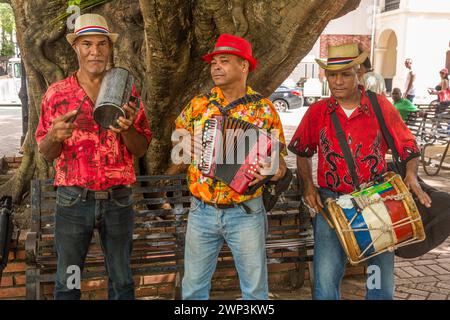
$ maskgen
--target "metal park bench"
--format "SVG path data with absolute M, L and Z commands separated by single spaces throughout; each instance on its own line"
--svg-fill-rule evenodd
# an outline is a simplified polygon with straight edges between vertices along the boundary
M 432 176 L 439 174 L 441 169 L 450 169 L 450 156 L 448 152 L 450 141 L 450 108 L 441 110 L 435 102 L 430 104 L 418 106 L 421 111 L 409 114 L 406 124 L 414 135 L 421 149 L 421 163 L 426 174 Z

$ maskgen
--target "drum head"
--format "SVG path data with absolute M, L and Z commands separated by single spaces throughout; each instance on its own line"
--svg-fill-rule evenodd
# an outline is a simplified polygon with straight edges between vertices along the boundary
M 109 104 L 105 104 L 95 108 L 93 115 L 95 121 L 102 127 L 108 130 L 110 125 L 116 128 L 119 128 L 119 125 L 117 124 L 117 120 L 120 116 L 125 117 L 125 113 L 123 109 L 114 105 Z

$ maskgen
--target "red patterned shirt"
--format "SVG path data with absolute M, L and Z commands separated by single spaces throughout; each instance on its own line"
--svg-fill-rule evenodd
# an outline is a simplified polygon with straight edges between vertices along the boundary
M 318 163 L 317 174 L 319 186 L 330 189 L 336 192 L 349 193 L 354 190 L 351 177 L 341 149 L 329 114 L 335 110 L 347 139 L 348 144 L 355 162 L 356 170 L 360 184 L 373 180 L 375 176 L 386 171 L 387 167 L 385 156 L 388 147 L 383 137 L 381 129 L 369 99 L 365 94 L 364 88 L 360 87 L 362 95 L 359 107 L 348 118 L 339 104 L 333 97 L 321 100 L 310 106 L 295 133 L 289 145 L 288 149 L 299 156 L 304 157 L 312 157 L 318 150 Z M 402 161 L 406 161 L 421 155 L 414 137 L 404 123 L 395 107 L 382 95 L 377 95 L 378 100 L 388 129 L 391 134 Z
M 74 122 L 77 128 L 73 130 L 72 137 L 62 142 L 62 151 L 55 164 L 56 173 L 54 182 L 55 186 L 77 186 L 94 190 L 103 190 L 116 185 L 128 185 L 134 183 L 136 179 L 133 166 L 133 156 L 124 143 L 120 135 L 110 130 L 104 129 L 94 121 L 93 116 L 94 105 L 90 99 L 86 99 L 83 104 Z M 51 85 L 42 99 L 41 113 L 37 130 L 35 136 L 39 144 L 50 130 L 54 119 L 72 110 L 77 109 L 86 94 L 84 90 L 79 84 L 75 74 Z M 151 138 L 151 133 L 145 113 L 143 104 L 141 102 L 134 126 L 137 132 L 142 135 L 150 142 Z M 133 84 L 132 96 L 138 98 L 139 96 Z

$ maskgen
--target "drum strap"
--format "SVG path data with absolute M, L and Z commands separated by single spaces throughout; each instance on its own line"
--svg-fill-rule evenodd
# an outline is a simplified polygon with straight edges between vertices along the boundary
M 357 189 L 359 189 L 359 184 L 357 174 L 355 168 L 355 163 L 346 139 L 345 134 L 340 123 L 335 111 L 330 113 L 331 118 L 339 144 L 343 153 L 344 158 L 347 164 L 352 180 L 353 185 Z
M 401 160 L 394 142 L 392 136 L 388 130 L 377 98 L 374 92 L 368 90 L 366 93 L 370 101 L 377 118 L 385 140 L 389 148 L 392 152 L 394 163 L 398 173 L 404 178 L 405 173 L 404 166 L 401 165 Z

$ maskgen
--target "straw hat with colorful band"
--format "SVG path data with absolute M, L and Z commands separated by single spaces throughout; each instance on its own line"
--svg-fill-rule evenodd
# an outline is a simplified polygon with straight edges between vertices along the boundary
M 338 46 L 328 46 L 328 58 L 326 63 L 320 59 L 316 59 L 316 61 L 320 67 L 326 70 L 331 70 L 336 71 L 348 68 L 357 65 L 362 64 L 365 60 L 368 57 L 369 53 L 365 51 L 360 54 L 356 43 L 351 43 L 353 44 L 349 44 Z
M 110 32 L 106 21 L 104 17 L 100 15 L 96 14 L 83 14 L 75 19 L 75 26 L 74 33 L 67 34 L 66 37 L 67 41 L 72 45 L 76 39 L 80 36 L 91 35 L 104 35 L 108 37 L 114 44 L 118 38 L 118 34 Z
M 218 39 L 215 46 L 213 51 L 203 56 L 203 60 L 208 61 L 206 62 L 211 63 L 213 56 L 219 54 L 231 54 L 236 55 L 245 59 L 249 62 L 249 71 L 253 71 L 256 67 L 258 61 L 253 57 L 251 44 L 243 38 L 229 34 L 221 34 Z

